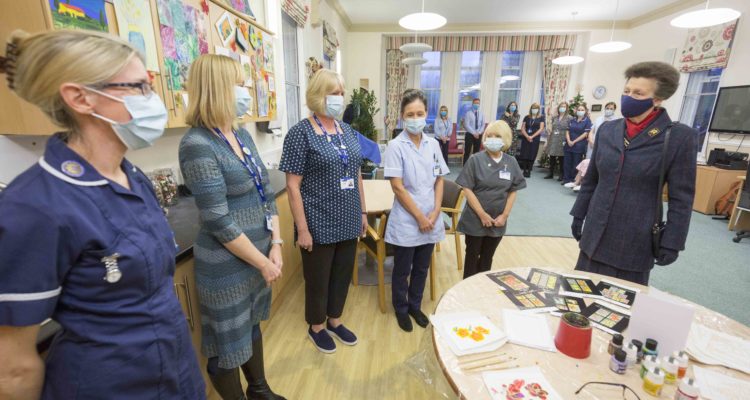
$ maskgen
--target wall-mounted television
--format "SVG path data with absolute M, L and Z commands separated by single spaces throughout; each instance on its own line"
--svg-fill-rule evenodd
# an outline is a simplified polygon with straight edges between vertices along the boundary
M 719 89 L 711 120 L 709 131 L 716 132 L 743 134 L 750 134 L 750 84 L 743 86 L 723 87 Z

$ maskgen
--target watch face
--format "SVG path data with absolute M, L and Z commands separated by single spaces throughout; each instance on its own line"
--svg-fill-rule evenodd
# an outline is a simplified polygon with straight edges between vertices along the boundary
M 603 86 L 597 86 L 594 90 L 593 95 L 596 99 L 600 99 L 604 97 L 606 94 L 606 88 Z

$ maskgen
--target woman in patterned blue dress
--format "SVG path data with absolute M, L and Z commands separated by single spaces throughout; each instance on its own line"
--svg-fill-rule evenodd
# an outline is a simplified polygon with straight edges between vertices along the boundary
M 267 172 L 250 135 L 246 130 L 233 126 L 234 119 L 245 114 L 250 97 L 247 89 L 241 86 L 244 81 L 239 63 L 226 56 L 202 55 L 191 66 L 188 86 L 190 101 L 186 121 L 192 127 L 182 139 L 179 151 L 180 165 L 186 184 L 194 194 L 201 218 L 201 228 L 194 246 L 196 282 L 201 310 L 202 351 L 208 359 L 208 373 L 213 385 L 225 400 L 249 399 L 284 399 L 271 391 L 264 374 L 263 347 L 259 323 L 269 317 L 271 298 L 270 284 L 281 277 L 282 262 L 280 233 L 273 189 L 269 184 Z M 248 382 L 247 392 L 243 394 L 239 374 L 240 366 Z

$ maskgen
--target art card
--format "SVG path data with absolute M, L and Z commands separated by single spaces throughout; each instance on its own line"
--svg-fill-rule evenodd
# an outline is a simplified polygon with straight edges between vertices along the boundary
M 67 1 L 59 0 L 48 0 L 54 29 L 67 29 L 90 30 L 104 32 L 109 32 L 109 27 L 105 9 L 105 4 L 104 0 L 71 0 Z
M 232 8 L 233 9 L 246 15 L 251 19 L 255 20 L 256 18 L 251 8 L 248 0 L 219 0 L 219 2 L 223 4 Z
M 265 71 L 270 72 L 274 72 L 274 67 L 273 48 L 272 39 L 269 38 L 269 40 L 264 40 L 263 43 L 264 66 L 263 67 Z
M 509 290 L 515 292 L 523 292 L 532 289 L 531 284 L 527 281 L 511 271 L 503 271 L 486 274 L 486 276 L 494 282 L 498 284 L 504 290 Z
M 215 25 L 220 39 L 225 46 L 230 44 L 233 38 L 235 30 L 235 25 L 229 13 L 225 11 L 222 16 L 218 19 Z
M 563 399 L 555 390 L 547 380 L 538 366 L 532 367 L 518 368 L 501 371 L 497 371 L 483 372 L 482 377 L 483 381 L 490 395 L 493 400 L 561 400 Z
M 594 326 L 610 334 L 623 333 L 629 324 L 630 314 L 625 311 L 619 311 L 600 301 L 596 301 L 587 307 L 582 314 L 587 317 Z
M 277 111 L 277 105 L 276 92 L 269 91 L 268 94 L 268 117 L 272 120 L 276 119 Z
M 556 308 L 552 313 L 554 315 L 560 315 L 564 313 L 569 312 L 582 313 L 586 309 L 586 305 L 583 299 L 578 297 L 567 296 L 561 295 L 553 295 L 551 297 L 554 304 Z
M 531 268 L 528 275 L 527 280 L 534 286 L 541 290 L 549 292 L 557 293 L 561 284 L 561 276 L 556 273 L 535 268 Z
M 264 118 L 269 116 L 269 108 L 268 95 L 267 84 L 265 79 L 261 78 L 256 81 L 256 90 L 258 107 L 257 114 L 258 117 Z
M 200 10 L 184 4 L 179 0 L 157 0 L 157 8 L 159 15 L 161 40 L 164 53 L 164 63 L 167 80 L 170 90 L 183 90 L 190 66 L 197 57 L 208 52 L 208 42 L 206 37 L 205 20 L 205 14 Z
M 576 297 L 580 297 L 599 298 L 601 295 L 595 283 L 587 277 L 571 275 L 563 275 L 562 278 L 560 294 Z
M 254 73 L 250 57 L 244 55 L 240 55 L 240 63 L 242 68 L 243 74 L 245 81 L 245 86 L 252 87 L 253 85 L 253 77 Z
M 251 25 L 249 25 L 248 28 L 249 29 L 248 34 L 248 40 L 253 50 L 257 50 L 261 45 L 261 40 L 255 28 Z
M 132 45 L 145 57 L 147 70 L 157 72 L 159 72 L 159 67 L 154 30 L 151 13 L 151 8 L 148 0 L 114 0 L 113 4 L 114 6 L 120 37 L 126 40 Z
M 601 280 L 597 285 L 597 289 L 601 292 L 602 300 L 606 301 L 625 308 L 631 308 L 635 299 L 636 295 L 640 291 L 639 289 L 619 284 L 606 280 Z
M 554 302 L 550 299 L 546 298 L 543 291 L 529 291 L 521 292 L 505 291 L 503 292 L 520 310 L 524 311 L 541 312 L 552 311 L 556 309 Z
M 245 24 L 240 23 L 238 27 L 235 31 L 235 41 L 237 46 L 240 50 L 245 51 L 249 50 L 249 45 L 248 40 L 246 34 L 247 25 Z M 242 29 L 244 24 L 244 30 Z

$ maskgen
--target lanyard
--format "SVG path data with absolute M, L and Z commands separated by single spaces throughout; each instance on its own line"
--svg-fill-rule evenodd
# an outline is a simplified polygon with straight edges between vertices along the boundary
M 443 122 L 444 122 L 445 130 L 446 128 L 446 133 L 448 132 L 449 124 L 449 119 L 446 118 Z
M 250 174 L 253 180 L 262 202 L 266 214 L 268 214 L 267 198 L 262 183 L 262 172 L 255 159 L 252 155 L 250 149 L 244 145 L 234 129 L 232 131 L 243 153 L 243 157 L 240 157 L 240 161 Z M 214 130 L 224 141 L 229 147 L 232 152 L 234 152 L 231 145 L 225 135 L 218 128 L 214 128 Z M 252 164 L 252 168 L 248 162 L 248 157 Z
M 331 138 L 331 136 L 323 126 L 321 122 L 315 114 L 312 115 L 314 119 L 321 130 L 326 136 L 327 141 L 332 145 L 337 152 L 342 162 L 344 170 L 344 174 L 346 175 L 349 159 L 347 148 L 343 142 L 343 132 L 338 131 L 338 127 L 334 121 L 335 128 L 338 138 L 339 145 L 335 144 Z

